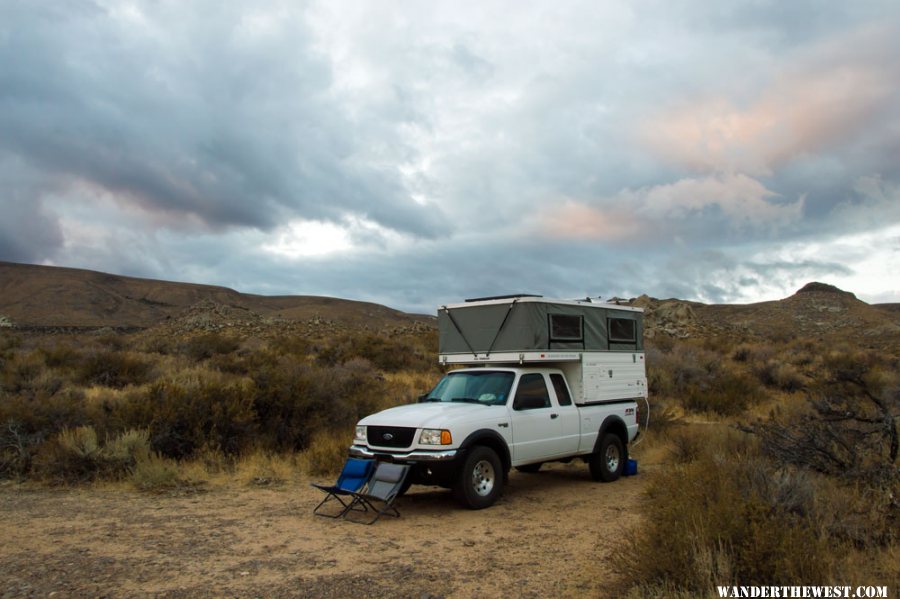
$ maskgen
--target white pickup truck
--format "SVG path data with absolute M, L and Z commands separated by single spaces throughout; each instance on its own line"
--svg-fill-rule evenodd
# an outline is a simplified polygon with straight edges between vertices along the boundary
M 414 465 L 408 482 L 449 487 L 462 505 L 476 510 L 490 506 L 499 498 L 510 468 L 536 473 L 542 463 L 580 458 L 587 462 L 593 479 L 606 482 L 617 480 L 626 464 L 628 445 L 639 433 L 637 400 L 648 397 L 640 310 L 607 304 L 547 300 L 534 296 L 514 296 L 471 301 L 439 309 L 440 361 L 446 365 L 477 365 L 448 372 L 418 403 L 396 407 L 368 416 L 358 423 L 350 455 Z

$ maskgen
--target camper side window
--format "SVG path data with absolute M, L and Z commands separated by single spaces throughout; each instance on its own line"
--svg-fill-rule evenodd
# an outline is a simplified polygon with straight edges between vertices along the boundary
M 550 336 L 551 341 L 583 341 L 583 321 L 582 316 L 577 315 L 549 314 Z
M 608 318 L 609 341 L 620 343 L 636 343 L 636 329 L 634 320 L 615 318 Z
M 513 405 L 513 410 L 524 410 L 546 408 L 551 406 L 549 394 L 544 378 L 542 374 L 532 373 L 534 374 L 526 374 L 521 377 L 516 393 Z

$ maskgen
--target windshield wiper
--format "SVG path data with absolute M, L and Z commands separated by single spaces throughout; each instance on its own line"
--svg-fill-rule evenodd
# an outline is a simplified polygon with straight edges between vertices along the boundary
M 479 404 L 482 403 L 478 399 L 474 398 L 466 397 L 455 397 L 450 400 L 453 402 L 477 403 Z

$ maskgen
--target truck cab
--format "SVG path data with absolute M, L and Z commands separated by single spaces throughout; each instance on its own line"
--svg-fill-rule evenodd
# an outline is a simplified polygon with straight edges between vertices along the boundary
M 534 472 L 545 462 L 578 459 L 586 461 L 595 480 L 610 482 L 619 478 L 627 460 L 627 446 L 639 434 L 637 401 L 647 396 L 643 350 L 637 346 L 605 351 L 585 351 L 585 319 L 595 330 L 602 319 L 609 328 L 606 312 L 575 302 L 500 297 L 501 311 L 496 310 L 497 300 L 483 300 L 443 309 L 445 317 L 438 322 L 452 325 L 456 341 L 441 328 L 441 364 L 467 366 L 448 372 L 431 391 L 421 396 L 417 403 L 388 409 L 359 421 L 350 455 L 413 465 L 409 482 L 450 487 L 461 504 L 474 510 L 490 506 L 499 498 L 510 468 Z M 551 327 L 561 315 L 567 318 L 566 344 L 579 339 L 582 348 L 552 348 L 553 330 L 549 331 L 547 342 L 535 341 L 533 329 L 515 331 L 512 339 L 498 344 L 513 314 L 546 310 L 550 310 L 538 318 L 526 313 L 524 322 Z M 640 312 L 629 308 L 627 313 L 634 337 Z M 501 322 L 480 318 L 478 312 L 496 317 L 504 312 Z M 460 348 L 459 339 L 466 345 L 464 352 L 446 351 Z M 616 343 L 626 341 L 622 334 Z

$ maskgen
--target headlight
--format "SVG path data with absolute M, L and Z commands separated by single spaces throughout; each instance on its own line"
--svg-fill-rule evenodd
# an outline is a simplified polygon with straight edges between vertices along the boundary
M 355 431 L 354 443 L 365 443 L 367 440 L 367 427 L 365 426 L 357 425 Z
M 452 437 L 449 430 L 441 429 L 423 429 L 418 442 L 423 445 L 448 445 L 452 444 Z

